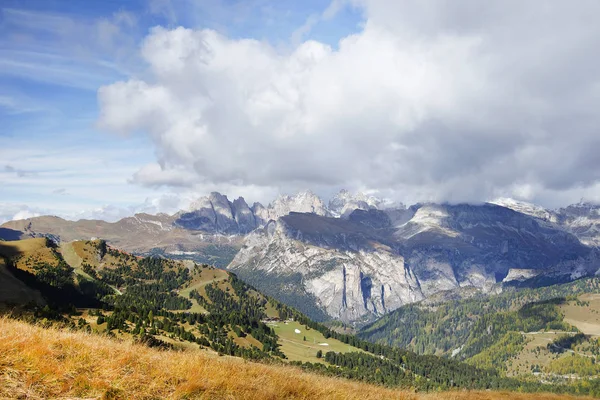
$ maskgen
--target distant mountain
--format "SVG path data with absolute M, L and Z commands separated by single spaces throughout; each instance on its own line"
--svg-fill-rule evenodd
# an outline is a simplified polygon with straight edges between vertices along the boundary
M 581 242 L 589 246 L 600 247 L 600 205 L 584 202 L 577 203 L 557 210 L 548 210 L 533 204 L 515 200 L 503 198 L 495 200 L 492 203 L 547 221 L 555 223 L 579 238 Z
M 173 215 L 161 214 L 156 215 L 144 214 L 136 214 L 113 223 L 100 220 L 87 220 L 71 221 L 52 216 L 45 216 L 7 222 L 0 227 L 0 239 L 11 240 L 34 237 L 47 236 L 57 241 L 83 240 L 92 238 L 101 237 L 113 245 L 135 254 L 161 254 L 177 258 L 188 258 L 222 267 L 227 266 L 241 246 L 245 235 L 258 228 L 263 228 L 270 220 L 275 220 L 292 212 L 312 213 L 323 216 L 333 215 L 324 202 L 312 192 L 304 191 L 292 196 L 282 195 L 266 206 L 256 202 L 250 207 L 242 196 L 230 202 L 226 195 L 214 192 L 191 203 L 189 210 L 181 211 Z
M 578 237 L 585 245 L 600 247 L 600 205 L 596 205 L 588 203 L 581 203 L 558 209 L 557 214 L 559 224 L 563 226 Z
M 316 318 L 326 316 L 349 322 L 371 320 L 403 305 L 427 298 L 441 292 L 473 288 L 486 292 L 500 290 L 501 285 L 536 285 L 570 280 L 594 274 L 600 267 L 598 252 L 582 243 L 571 233 L 556 224 L 493 204 L 473 205 L 449 205 L 423 204 L 404 209 L 368 210 L 356 209 L 346 218 L 334 218 L 312 214 L 292 213 L 250 234 L 229 267 L 256 287 L 297 307 Z
M 307 191 L 291 196 L 281 196 L 266 207 L 259 203 L 254 203 L 251 208 L 241 196 L 232 202 L 224 195 L 214 191 L 208 196 L 203 197 L 192 203 L 189 212 L 178 213 L 174 222 L 175 225 L 186 229 L 225 234 L 246 234 L 257 228 L 262 227 L 271 220 L 275 220 L 292 212 L 312 213 L 324 216 L 330 215 L 329 211 L 322 200 L 312 192 Z
M 362 193 L 352 194 L 346 190 L 342 190 L 329 201 L 329 211 L 331 215 L 339 217 L 346 217 L 356 209 L 368 210 L 375 209 L 386 209 L 391 208 L 402 209 L 406 207 L 401 203 L 394 203 L 380 199 L 374 196 L 369 196 Z
M 310 191 L 279 197 L 266 206 L 256 202 L 250 207 L 242 196 L 232 201 L 227 196 L 214 192 L 193 202 L 189 209 L 172 215 L 139 214 L 111 223 L 95 220 L 68 221 L 55 217 L 40 217 L 5 223 L 0 229 L 0 237 L 7 239 L 47 236 L 58 242 L 103 237 L 112 245 L 137 254 L 158 254 L 173 258 L 187 258 L 231 269 L 263 291 L 299 308 L 318 319 L 338 318 L 348 322 L 371 320 L 402 305 L 443 293 L 476 289 L 484 292 L 497 291 L 504 285 L 540 285 L 594 274 L 598 268 L 596 247 L 600 246 L 600 206 L 583 203 L 552 211 L 532 204 L 511 199 L 499 199 L 489 204 L 472 205 L 420 204 L 407 207 L 360 193 L 355 194 L 342 190 L 327 203 Z
M 145 214 L 136 214 L 113 223 L 97 220 L 88 220 L 70 221 L 51 216 L 46 216 L 8 222 L 2 225 L 0 232 L 1 237 L 11 240 L 45 236 L 52 238 L 55 242 L 78 240 L 87 240 L 100 237 L 105 238 L 109 244 L 113 245 L 136 254 L 165 254 L 173 258 L 188 258 L 222 267 L 226 266 L 231 260 L 241 245 L 242 236 L 226 236 L 207 232 L 187 230 L 175 224 L 177 217 L 164 214 L 153 215 Z

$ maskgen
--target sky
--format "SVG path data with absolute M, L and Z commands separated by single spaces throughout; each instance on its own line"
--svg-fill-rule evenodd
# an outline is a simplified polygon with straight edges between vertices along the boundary
M 253 0 L 127 0 L 3 0 L 0 4 L 0 222 L 43 214 L 113 220 L 137 212 L 174 212 L 211 191 L 267 203 L 280 194 L 309 189 L 326 198 L 343 188 L 410 204 L 421 201 L 480 202 L 508 196 L 554 208 L 584 200 L 600 202 L 600 26 L 596 20 L 600 7 L 596 0 L 563 1 L 469 0 L 335 0 L 331 1 Z

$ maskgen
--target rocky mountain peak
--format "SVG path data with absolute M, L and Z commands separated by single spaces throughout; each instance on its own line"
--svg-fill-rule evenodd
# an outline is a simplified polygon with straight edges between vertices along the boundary
M 234 211 L 234 219 L 239 229 L 240 233 L 246 233 L 250 232 L 256 228 L 257 224 L 255 216 L 252 210 L 251 210 L 243 197 L 237 197 L 239 198 L 233 201 L 232 208 Z
M 351 213 L 355 210 L 366 210 L 403 209 L 407 208 L 403 204 L 382 199 L 375 196 L 365 194 L 361 192 L 354 194 L 345 189 L 343 189 L 330 199 L 328 206 L 332 215 L 337 217 L 348 218 Z
M 540 206 L 530 203 L 523 201 L 510 198 L 498 198 L 488 203 L 497 205 L 514 210 L 515 211 L 541 219 L 553 222 L 557 222 L 557 217 L 555 213 Z
M 287 195 L 280 195 L 274 202 L 269 205 L 269 219 L 275 219 L 287 215 L 291 212 L 311 213 L 324 216 L 330 215 L 329 211 L 322 199 L 308 189 L 307 191 L 300 192 L 293 196 Z

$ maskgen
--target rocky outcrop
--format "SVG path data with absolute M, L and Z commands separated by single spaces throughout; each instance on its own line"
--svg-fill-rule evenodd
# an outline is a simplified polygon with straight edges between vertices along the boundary
M 238 227 L 239 233 L 248 233 L 254 230 L 258 226 L 254 215 L 252 211 L 242 196 L 237 199 L 233 201 L 232 208 L 234 211 L 234 219 Z

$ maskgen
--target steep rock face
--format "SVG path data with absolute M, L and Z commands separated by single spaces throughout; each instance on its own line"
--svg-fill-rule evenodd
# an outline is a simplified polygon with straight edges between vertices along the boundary
M 368 235 L 358 227 L 348 223 L 340 226 L 330 223 L 331 218 L 323 218 L 313 215 L 293 213 L 271 223 L 264 229 L 256 231 L 248 236 L 244 246 L 229 267 L 243 278 L 247 278 L 253 283 L 252 278 L 258 271 L 268 274 L 274 274 L 283 279 L 300 276 L 301 291 L 306 292 L 307 299 L 314 299 L 316 306 L 332 317 L 347 321 L 355 321 L 379 316 L 404 304 L 423 299 L 417 280 L 405 263 L 403 258 L 381 243 L 372 248 Z M 261 284 L 269 286 L 268 281 Z
M 256 228 L 256 224 L 254 216 L 243 198 L 239 198 L 232 203 L 228 200 L 227 196 L 221 194 L 217 192 L 212 192 L 208 197 L 202 197 L 190 205 L 191 212 L 181 213 L 174 224 L 189 230 L 196 230 L 211 233 L 234 234 L 245 234 Z
M 215 214 L 215 223 L 217 232 L 230 233 L 237 233 L 239 230 L 232 205 L 229 201 L 226 196 L 216 192 L 212 192 L 209 197 L 213 209 Z
M 262 205 L 261 203 L 257 202 L 255 202 L 251 208 L 251 210 L 254 216 L 256 224 L 256 227 L 261 227 L 266 225 L 269 221 L 270 220 L 269 215 L 269 210 Z
M 252 211 L 242 196 L 237 199 L 233 201 L 233 205 L 234 215 L 235 221 L 239 229 L 239 232 L 245 234 L 250 232 L 257 227 L 256 219 Z
M 193 211 L 186 213 L 182 213 L 175 222 L 178 226 L 186 229 L 208 231 L 213 233 L 216 229 L 216 214 L 212 203 L 209 197 L 202 197 L 195 202 L 190 207 Z

